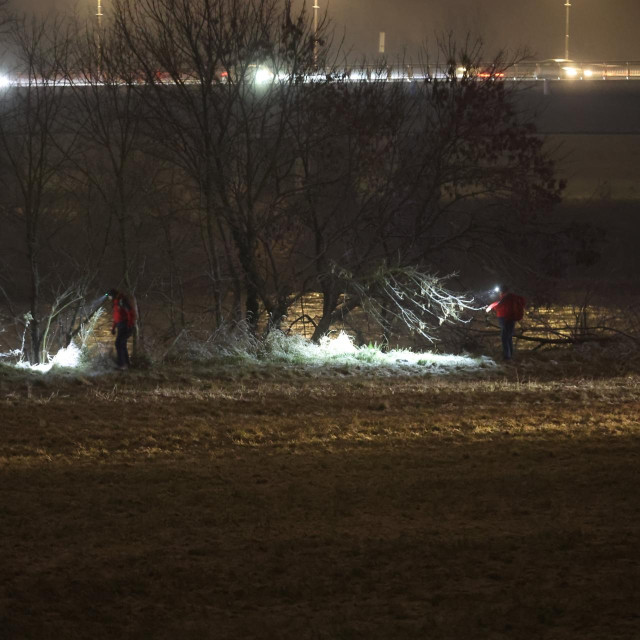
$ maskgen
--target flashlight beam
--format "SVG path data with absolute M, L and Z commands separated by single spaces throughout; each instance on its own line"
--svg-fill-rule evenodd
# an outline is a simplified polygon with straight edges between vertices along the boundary
M 103 302 L 108 296 L 108 294 L 104 294 L 94 303 L 94 307 L 88 315 L 82 320 L 81 320 L 76 328 L 67 335 L 69 344 L 73 338 L 78 335 L 84 325 L 89 322 L 102 306 Z

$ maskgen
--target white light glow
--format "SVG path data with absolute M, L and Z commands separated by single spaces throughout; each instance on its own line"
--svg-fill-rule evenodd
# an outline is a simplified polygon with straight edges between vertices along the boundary
M 49 372 L 53 367 L 70 368 L 75 368 L 79 365 L 81 357 L 81 349 L 72 343 L 69 347 L 60 349 L 56 355 L 48 358 L 47 363 L 32 364 L 24 360 L 16 364 L 17 368 L 27 369 L 44 373 Z
M 259 67 L 256 71 L 255 77 L 256 83 L 260 84 L 264 84 L 271 83 L 274 78 L 274 74 L 268 69 L 264 67 Z
M 349 335 L 341 331 L 336 338 L 331 338 L 327 336 L 322 337 L 319 343 L 319 348 L 323 354 L 329 357 L 340 355 L 352 355 L 356 353 L 357 349 Z
M 0 88 L 5 88 L 11 86 L 12 82 L 8 75 L 0 74 Z
M 567 67 L 563 67 L 563 71 L 565 72 L 567 77 L 571 77 L 573 78 L 577 77 L 578 73 L 578 69 L 575 67 L 569 66 L 565 66 Z
M 467 371 L 491 368 L 497 366 L 494 361 L 486 357 L 473 358 L 468 356 L 461 356 L 428 352 L 415 352 L 403 349 L 384 351 L 377 346 L 356 346 L 348 334 L 341 332 L 334 338 L 323 337 L 317 345 L 299 336 L 288 337 L 278 331 L 269 334 L 266 355 L 272 360 L 313 367 L 319 367 L 336 365 L 370 370 L 382 375 L 393 375 L 404 374 L 413 375 L 425 372 L 443 374 L 463 370 Z
M 584 77 L 587 78 L 591 78 L 593 75 L 593 71 L 590 69 L 585 69 L 584 72 Z
M 0 359 L 5 358 L 15 358 L 20 357 L 21 353 L 20 349 L 14 349 L 12 350 L 4 353 L 0 353 Z

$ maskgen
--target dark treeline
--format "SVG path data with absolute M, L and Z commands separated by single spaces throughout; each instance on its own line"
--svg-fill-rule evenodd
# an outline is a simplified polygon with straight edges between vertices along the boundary
M 325 19 L 315 32 L 312 16 L 278 0 L 113 0 L 109 19 L 99 26 L 65 18 L 11 20 L 3 35 L 16 66 L 11 75 L 18 80 L 0 92 L 0 176 L 1 182 L 0 294 L 9 315 L 28 326 L 29 355 L 33 362 L 43 357 L 47 330 L 54 318 L 67 340 L 82 317 L 84 301 L 115 285 L 134 294 L 145 318 L 145 304 L 161 308 L 167 337 L 198 321 L 213 329 L 230 322 L 245 321 L 253 330 L 278 327 L 291 305 L 308 292 L 322 293 L 323 311 L 314 338 L 358 307 L 366 309 L 390 333 L 400 317 L 425 336 L 441 319 L 454 318 L 465 308 L 465 299 L 445 288 L 441 275 L 460 272 L 460 288 L 482 273 L 508 274 L 533 291 L 539 279 L 560 273 L 569 257 L 571 234 L 562 234 L 548 216 L 561 194 L 552 163 L 530 123 L 515 108 L 510 89 L 491 75 L 475 73 L 481 51 L 442 46 L 451 70 L 450 78 L 417 82 L 345 81 Z M 509 61 L 499 59 L 490 70 L 498 70 Z

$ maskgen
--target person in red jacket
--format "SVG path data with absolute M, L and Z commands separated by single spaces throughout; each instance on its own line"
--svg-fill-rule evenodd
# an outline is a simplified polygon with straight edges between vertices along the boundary
M 130 298 L 123 293 L 114 289 L 108 290 L 107 297 L 113 302 L 113 312 L 112 335 L 116 335 L 115 345 L 117 357 L 117 365 L 120 370 L 124 370 L 128 369 L 130 364 L 127 343 L 128 338 L 132 335 L 135 325 L 135 319 L 136 319 L 134 306 Z
M 500 294 L 500 296 L 498 300 L 486 307 L 486 312 L 495 311 L 501 328 L 501 337 L 504 360 L 512 360 L 514 351 L 513 346 L 513 336 L 516 322 L 522 319 L 526 302 L 524 298 L 511 292 L 508 286 L 504 285 L 497 288 Z

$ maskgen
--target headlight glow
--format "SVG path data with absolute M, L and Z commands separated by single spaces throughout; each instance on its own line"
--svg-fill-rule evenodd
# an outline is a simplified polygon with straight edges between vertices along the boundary
M 274 78 L 274 74 L 268 69 L 264 67 L 259 67 L 256 72 L 255 79 L 256 83 L 261 84 L 266 84 L 272 82 Z

